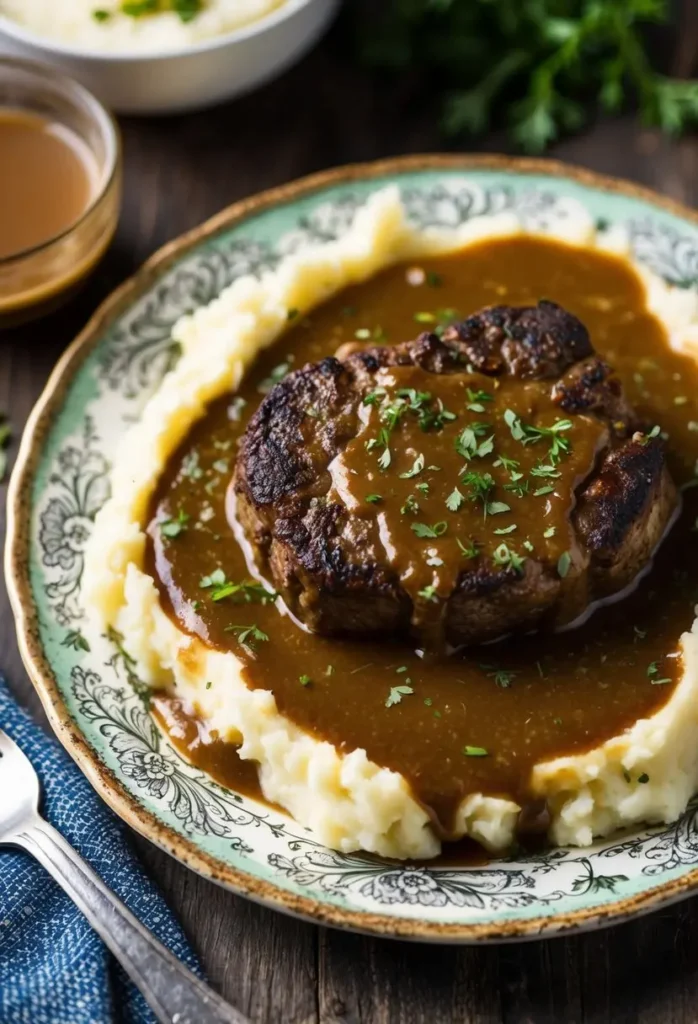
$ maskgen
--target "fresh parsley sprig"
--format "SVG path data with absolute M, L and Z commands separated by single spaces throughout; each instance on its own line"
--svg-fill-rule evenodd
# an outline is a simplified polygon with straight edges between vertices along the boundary
M 399 73 L 407 69 L 412 77 L 440 90 L 443 102 L 442 128 L 449 135 L 476 135 L 505 125 L 518 146 L 530 152 L 541 152 L 560 135 L 580 129 L 597 108 L 614 114 L 634 103 L 643 122 L 675 136 L 698 121 L 698 82 L 671 79 L 653 70 L 646 47 L 645 25 L 668 22 L 673 12 L 669 0 L 536 0 L 535 4 L 507 0 L 396 0 L 392 3 L 357 5 L 349 10 L 356 11 L 360 55 L 367 63 Z

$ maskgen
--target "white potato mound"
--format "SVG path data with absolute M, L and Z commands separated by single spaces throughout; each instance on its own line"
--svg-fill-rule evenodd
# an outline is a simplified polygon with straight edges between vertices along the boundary
M 480 239 L 534 232 L 511 212 L 476 218 L 454 230 L 418 230 L 409 224 L 398 190 L 392 186 L 373 193 L 341 240 L 304 248 L 261 278 L 241 277 L 208 306 L 181 320 L 173 331 L 183 350 L 181 359 L 148 402 L 141 419 L 122 440 L 112 472 L 112 497 L 98 515 L 86 555 L 82 592 L 93 641 L 110 625 L 119 631 L 142 679 L 154 688 L 164 688 L 188 700 L 223 738 L 241 744 L 240 755 L 258 762 L 262 791 L 328 846 L 348 852 L 360 849 L 396 858 L 423 858 L 437 855 L 441 844 L 402 775 L 372 763 L 363 749 L 344 754 L 307 733 L 279 713 L 272 691 L 249 689 L 243 681 L 240 662 L 233 654 L 216 651 L 178 629 L 161 607 L 155 583 L 144 570 L 145 525 L 148 503 L 168 459 L 213 399 L 236 388 L 256 355 L 285 331 L 288 308 L 305 313 L 331 295 L 397 261 L 457 250 Z M 547 799 L 552 812 L 551 841 L 582 846 L 625 825 L 673 821 L 698 787 L 698 625 L 681 639 L 684 675 L 662 710 L 591 751 L 538 764 L 532 773 L 532 792 Z M 493 852 L 511 845 L 519 808 L 513 801 L 472 793 L 462 803 L 457 814 L 457 833 L 475 838 Z M 644 269 L 636 267 L 646 286 L 648 307 L 665 323 L 672 346 L 698 348 L 698 300 L 693 293 L 672 288 Z M 565 217 L 549 234 L 569 243 L 627 253 L 627 240 L 617 230 L 599 236 L 584 208 L 571 200 Z
M 39 35 L 51 37 L 65 43 L 105 51 L 168 51 L 227 34 L 259 20 L 284 4 L 285 0 L 207 0 L 201 12 L 189 21 L 183 21 L 175 12 L 165 11 L 135 18 L 121 12 L 121 0 L 0 0 L 0 13 Z M 95 17 L 95 10 L 109 14 L 106 18 Z

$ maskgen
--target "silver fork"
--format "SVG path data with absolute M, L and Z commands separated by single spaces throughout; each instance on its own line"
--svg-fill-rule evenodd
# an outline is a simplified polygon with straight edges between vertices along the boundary
M 39 779 L 31 763 L 14 741 L 0 729 L 0 845 L 19 846 L 35 857 L 72 899 L 142 993 L 161 1024 L 249 1024 L 246 1018 L 226 1003 L 190 971 L 144 927 L 61 835 L 38 812 L 40 789 Z

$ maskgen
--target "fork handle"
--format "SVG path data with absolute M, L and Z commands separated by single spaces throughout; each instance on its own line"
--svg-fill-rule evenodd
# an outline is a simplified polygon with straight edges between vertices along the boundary
M 143 995 L 161 1024 L 249 1024 L 248 1020 L 225 1002 L 189 970 L 147 930 L 70 845 L 61 834 L 37 814 L 15 832 L 13 841 L 35 857 L 80 909 Z

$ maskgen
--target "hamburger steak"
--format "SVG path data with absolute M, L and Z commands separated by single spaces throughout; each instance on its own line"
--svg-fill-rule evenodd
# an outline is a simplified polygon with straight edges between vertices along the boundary
M 536 307 L 493 307 L 404 343 L 381 347 L 345 346 L 338 354 L 289 374 L 268 393 L 246 429 L 229 492 L 229 516 L 244 535 L 257 571 L 273 583 L 293 615 L 310 630 L 325 635 L 401 635 L 429 648 L 478 644 L 521 630 L 558 629 L 581 618 L 595 603 L 621 593 L 646 567 L 675 510 L 677 499 L 657 428 L 638 422 L 612 369 L 596 356 L 583 323 L 556 304 L 542 300 Z

